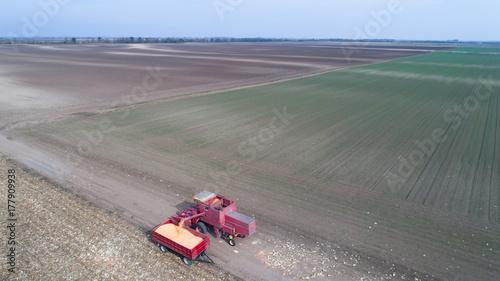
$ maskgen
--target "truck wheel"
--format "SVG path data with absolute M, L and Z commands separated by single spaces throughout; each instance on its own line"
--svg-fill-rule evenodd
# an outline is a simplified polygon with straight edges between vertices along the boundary
M 207 229 L 206 225 L 202 222 L 199 222 L 195 224 L 194 229 L 199 232 L 203 234 L 206 234 L 207 233 Z
M 183 257 L 182 259 L 184 263 L 188 266 L 192 264 L 192 260 L 186 257 Z
M 228 242 L 229 245 L 234 247 L 236 244 L 235 240 L 231 239 L 229 239 Z
M 163 253 L 167 253 L 168 252 L 168 248 L 166 246 L 159 244 L 160 251 L 161 250 Z

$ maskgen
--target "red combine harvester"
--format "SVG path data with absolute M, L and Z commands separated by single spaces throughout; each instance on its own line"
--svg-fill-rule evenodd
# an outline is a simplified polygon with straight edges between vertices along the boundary
M 207 234 L 208 227 L 213 228 L 217 238 L 221 237 L 227 240 L 228 244 L 232 246 L 236 246 L 235 238 L 239 237 L 243 238 L 252 235 L 256 230 L 255 219 L 242 214 L 238 213 L 235 202 L 230 198 L 226 197 L 207 191 L 203 191 L 193 196 L 194 204 L 188 209 L 179 212 L 171 217 L 179 222 L 183 221 L 185 226 L 190 226 L 202 234 Z

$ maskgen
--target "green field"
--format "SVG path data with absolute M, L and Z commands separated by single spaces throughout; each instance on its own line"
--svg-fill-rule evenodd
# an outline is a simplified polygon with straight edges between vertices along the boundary
M 224 170 L 228 162 L 237 163 L 239 169 L 268 169 L 270 175 L 284 180 L 282 189 L 293 188 L 294 184 L 287 182 L 286 178 L 308 182 L 321 186 L 333 182 L 339 182 L 352 188 L 365 190 L 396 197 L 498 224 L 500 153 L 499 107 L 500 53 L 497 49 L 472 49 L 464 48 L 367 66 L 351 68 L 313 77 L 261 87 L 219 94 L 194 97 L 144 105 L 106 115 L 117 129 L 105 135 L 104 141 L 133 147 L 140 143 L 145 151 L 173 156 L 183 167 L 186 161 L 197 160 L 188 166 L 200 169 L 210 166 L 213 171 Z M 54 125 L 43 129 L 49 136 L 77 144 L 81 134 L 65 133 L 84 130 L 95 131 L 97 122 L 104 117 L 98 116 L 87 120 Z M 281 121 L 275 113 L 284 110 L 294 116 Z M 95 150 L 105 154 L 109 151 L 104 146 L 96 146 Z
M 500 172 L 500 51 L 496 49 L 462 48 L 415 57 L 395 60 L 383 63 L 334 71 L 326 74 L 259 87 L 216 94 L 187 96 L 120 108 L 90 117 L 76 116 L 69 120 L 22 130 L 20 135 L 52 149 L 63 147 L 77 158 L 92 158 L 111 167 L 125 167 L 130 170 L 192 186 L 229 194 L 237 187 L 257 197 L 282 196 L 309 206 L 296 212 L 314 212 L 315 206 L 339 214 L 347 214 L 345 221 L 357 227 L 364 227 L 368 208 L 387 229 L 371 247 L 378 249 L 396 230 L 456 250 L 437 253 L 469 262 L 468 254 L 474 257 L 471 266 L 492 275 L 498 272 L 486 265 L 500 256 L 498 239 Z M 453 219 L 443 224 L 444 219 L 432 220 L 435 211 L 442 219 L 449 215 Z M 455 222 L 461 218 L 475 227 L 470 229 Z M 368 234 L 359 234 L 360 239 L 378 239 Z M 421 213 L 401 206 L 419 206 Z M 311 230 L 313 221 L 321 221 L 321 217 L 310 217 Z M 286 219 L 288 215 L 277 212 L 276 216 Z M 409 251 L 404 244 L 399 252 Z M 262 212 L 274 208 L 262 206 Z M 339 215 L 331 220 L 343 220 Z

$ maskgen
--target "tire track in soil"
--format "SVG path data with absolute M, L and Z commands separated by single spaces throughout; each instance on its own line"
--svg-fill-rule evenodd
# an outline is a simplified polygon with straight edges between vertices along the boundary
M 461 118 L 457 115 L 449 124 L 445 131 L 445 136 L 450 136 L 451 132 L 455 132 L 452 139 L 446 141 L 450 142 L 444 158 L 446 159 L 450 159 L 448 166 L 446 170 L 446 174 L 441 185 L 441 188 L 436 197 L 435 204 L 432 205 L 439 204 L 440 207 L 447 206 L 446 209 L 453 212 L 452 207 L 452 202 L 454 202 L 454 197 L 450 193 L 456 194 L 457 183 L 453 184 L 453 174 L 450 175 L 450 171 L 458 170 L 462 170 L 462 165 L 460 161 L 456 159 L 459 154 L 460 149 L 464 140 L 463 134 L 466 132 L 464 130 L 454 129 L 452 127 L 455 121 Z M 443 205 L 438 202 L 445 202 Z M 442 163 L 444 169 L 445 162 Z M 453 153 L 449 156 L 452 151 L 453 149 Z
M 418 181 L 422 176 L 429 163 L 432 159 L 437 150 L 438 149 L 436 149 L 428 160 L 414 181 L 411 188 L 410 189 L 405 197 L 406 200 L 410 199 L 411 194 L 417 186 Z M 456 87 L 458 88 L 455 95 L 450 100 L 450 103 L 456 95 L 457 96 L 460 92 L 460 88 L 464 86 L 462 85 Z M 415 195 L 411 196 L 414 198 L 420 198 L 417 194 L 420 190 L 417 189 L 415 192 Z M 447 109 L 445 106 L 442 110 Z M 445 137 L 447 134 L 448 130 L 445 133 Z M 451 123 L 450 126 L 449 128 L 451 128 Z
M 397 162 L 395 162 L 390 168 L 386 170 L 382 176 L 373 184 L 367 189 L 374 190 L 377 185 L 384 179 L 389 171 L 391 171 L 394 166 Z M 381 161 L 385 161 L 388 157 L 389 159 L 389 153 L 388 155 Z M 451 102 L 454 96 L 452 96 L 449 101 L 446 105 Z M 376 169 L 373 169 L 369 174 L 373 174 Z M 425 129 L 421 132 L 417 138 L 421 136 L 423 133 L 423 132 Z M 402 155 L 404 155 L 405 152 L 406 154 L 407 149 L 403 151 Z M 366 177 L 364 177 L 362 181 L 364 181 L 364 179 L 368 177 L 367 175 Z M 434 120 L 436 117 L 433 119 Z M 443 108 L 442 110 L 444 110 Z M 430 126 L 430 123 L 429 124 Z
M 455 207 L 455 201 L 456 201 L 458 197 L 457 193 L 460 192 L 456 189 L 458 188 L 458 184 L 457 182 L 459 181 L 458 177 L 460 172 L 458 172 L 451 175 L 454 176 L 449 178 L 451 179 L 447 182 L 447 186 L 445 188 L 446 193 L 443 193 L 444 202 L 446 202 L 442 205 L 447 207 L 446 208 L 447 210 L 454 213 L 457 213 L 461 210 L 454 209 Z M 451 160 L 454 161 L 458 161 L 458 162 L 452 164 L 453 170 L 460 171 L 462 170 L 464 165 L 463 163 L 457 160 Z M 459 136 L 457 135 L 459 145 L 461 142 Z M 457 150 L 456 147 L 455 150 Z
M 385 155 L 380 162 L 381 163 L 385 163 L 388 159 L 392 157 L 392 155 L 390 152 L 394 152 L 399 150 L 400 146 L 401 148 L 411 136 L 408 133 L 399 144 L 393 147 L 389 152 L 384 154 Z M 385 179 L 386 174 L 392 169 L 388 169 L 373 183 L 366 189 L 368 189 L 372 191 L 375 191 L 375 187 L 384 179 Z M 361 185 L 364 186 L 366 185 L 369 178 L 374 178 L 374 174 L 378 171 L 375 167 L 374 169 L 361 178 Z
M 309 174 L 311 177 L 314 173 L 315 175 L 319 170 L 323 169 L 323 170 L 331 164 L 335 162 L 337 159 L 342 157 L 348 151 L 354 148 L 360 143 L 366 139 L 367 137 L 380 128 L 384 126 L 392 120 L 396 118 L 400 115 L 404 113 L 408 108 L 410 108 L 418 102 L 414 102 L 414 103 L 408 106 L 399 112 L 389 119 L 385 121 L 381 124 L 362 137 L 345 149 L 339 154 L 332 158 Z M 331 172 L 324 176 L 323 175 L 322 179 L 325 179 Z M 412 111 L 416 108 L 414 108 L 410 111 Z M 361 148 L 357 150 L 357 151 L 361 150 Z M 403 117 L 407 115 L 408 113 L 403 116 Z
M 475 194 L 479 193 L 479 195 L 474 196 L 474 187 L 476 187 L 477 182 L 476 182 L 478 171 L 481 168 L 480 161 L 483 154 L 484 143 L 486 142 L 487 136 L 486 134 L 489 122 L 490 122 L 490 111 L 491 113 L 493 95 L 491 95 L 488 104 L 488 109 L 485 114 L 486 116 L 486 121 L 483 129 L 480 148 L 479 147 L 479 152 L 476 163 L 476 166 L 474 170 L 472 182 L 472 187 L 470 197 L 471 199 L 469 203 L 469 210 L 477 209 L 479 213 L 474 213 L 468 212 L 468 215 L 473 215 L 477 217 L 481 217 L 480 211 L 482 203 L 481 204 L 482 195 L 482 190 L 476 191 Z M 476 189 L 482 189 L 479 185 Z M 489 210 L 489 206 L 485 209 Z M 480 112 L 481 114 L 481 108 L 479 108 Z M 477 204 L 476 208 L 473 207 Z M 480 120 L 484 120 L 482 117 Z M 487 185 L 490 186 L 489 182 Z
M 375 190 L 378 185 L 384 180 L 389 172 L 393 170 L 395 166 L 398 162 L 396 160 L 386 171 L 379 179 L 379 180 L 374 183 L 369 189 L 371 190 Z M 457 92 L 453 92 L 456 94 L 450 96 L 449 101 L 445 104 L 444 108 L 445 108 L 451 103 L 458 93 Z M 413 145 L 411 144 L 412 145 L 408 145 L 400 154 L 400 155 L 404 155 L 407 154 L 407 153 Z M 415 138 L 418 139 L 423 135 L 425 130 L 422 130 L 418 136 Z M 451 125 L 451 123 L 449 127 L 450 129 Z M 408 191 L 411 192 L 411 191 L 412 190 Z
M 460 168 L 456 170 L 458 175 L 465 175 L 467 170 L 466 165 L 461 159 L 455 159 L 461 155 L 467 155 L 467 151 L 469 146 L 466 141 L 469 131 L 470 123 L 472 122 L 472 118 L 468 118 L 463 120 L 458 114 L 454 120 L 462 120 L 459 128 L 455 129 L 457 132 L 458 142 L 453 153 L 455 161 L 451 161 L 459 163 Z M 459 206 L 463 204 L 463 195 L 466 191 L 465 189 L 467 186 L 462 183 L 463 177 L 458 176 L 448 194 L 448 205 L 451 211 L 455 213 L 463 215 L 467 214 L 468 210 Z M 452 196 L 450 196 L 450 192 L 454 192 Z M 463 148 L 464 145 L 467 145 L 467 147 Z M 468 97 L 464 97 L 463 101 L 464 100 Z M 464 153 L 459 153 L 461 151 Z
M 441 187 L 438 192 L 431 204 L 433 206 L 435 206 L 439 203 L 437 202 L 441 202 L 440 197 L 444 196 L 444 191 L 446 191 L 448 183 L 450 182 L 449 177 L 445 176 L 441 185 L 440 184 Z M 450 145 L 446 146 L 446 151 L 444 159 L 450 159 L 448 156 L 452 150 L 453 146 L 453 144 L 455 141 L 459 132 L 455 130 L 455 134 L 453 134 L 453 138 L 450 139 L 452 140 L 446 139 L 450 141 Z M 449 174 L 450 169 L 452 171 L 455 166 L 454 161 L 449 161 L 448 167 L 445 171 L 445 175 Z M 446 129 L 445 131 L 445 135 L 449 137 L 450 136 L 449 132 L 451 131 L 452 123 L 450 123 Z M 440 170 L 445 168 L 444 167 L 447 161 L 443 161 L 439 167 L 438 168 L 438 175 Z M 443 197 L 445 198 L 449 198 L 450 197 Z M 433 180 L 433 185 L 434 183 L 434 178 Z M 436 206 L 438 207 L 443 207 L 441 206 Z
M 462 174 L 469 176 L 466 181 L 464 180 L 463 184 L 458 187 L 463 186 L 463 191 L 460 210 L 462 215 L 468 216 L 471 212 L 470 206 L 473 201 L 472 199 L 475 187 L 472 185 L 475 175 L 475 167 L 477 165 L 479 158 L 476 160 L 471 156 L 470 161 L 467 166 L 464 165 L 465 169 L 464 169 Z M 464 156 L 465 155 L 476 155 L 476 151 L 472 145 L 472 140 L 475 140 L 476 132 L 477 125 L 480 120 L 478 118 L 474 118 L 474 116 L 469 116 L 465 125 L 463 128 L 463 130 L 470 133 L 468 140 Z
M 389 171 L 391 171 L 395 164 L 393 164 L 390 168 L 385 171 L 379 178 L 379 179 L 374 182 L 368 189 L 374 191 L 377 185 L 383 180 L 384 180 Z M 402 147 L 406 141 L 407 140 L 412 136 L 408 135 L 407 135 L 397 146 L 392 149 L 392 151 L 398 151 L 400 147 Z M 366 179 L 370 178 L 377 170 L 378 169 L 374 169 L 368 173 L 364 178 L 363 176 L 362 182 L 366 182 Z M 386 162 L 386 160 L 392 157 L 391 153 L 386 153 L 385 156 L 380 162 Z M 444 108 L 452 101 L 453 97 L 452 95 L 447 103 L 446 101 Z M 422 135 L 425 130 L 425 127 L 419 135 L 418 135 L 416 139 L 417 139 Z M 436 118 L 435 116 L 429 123 L 426 127 L 427 128 Z M 402 154 L 403 156 L 408 149 L 404 149 Z
M 439 172 L 443 166 L 445 162 L 446 161 L 441 161 L 441 163 L 438 168 L 434 170 L 434 175 L 431 182 L 428 187 L 427 191 L 424 197 L 423 198 L 422 203 L 425 204 L 429 196 L 435 185 L 435 180 L 436 182 L 437 177 L 440 173 Z M 415 181 L 414 186 L 413 184 L 412 189 L 415 187 L 427 168 L 434 159 L 434 155 L 438 152 L 438 148 L 436 146 L 436 148 L 422 169 L 420 173 Z M 438 113 L 441 113 L 445 109 L 448 107 L 443 107 L 443 109 Z M 427 171 L 426 175 L 430 174 Z M 443 158 L 447 160 L 447 157 Z M 421 197 L 417 196 L 415 197 L 419 198 Z
M 476 187 L 474 184 L 474 180 L 476 176 L 476 168 L 479 163 L 481 152 L 480 150 L 477 154 L 475 149 L 471 148 L 471 144 L 476 142 L 470 141 L 468 147 L 468 151 L 466 152 L 472 151 L 474 156 L 475 157 L 471 157 L 471 160 L 469 164 L 469 178 L 466 183 L 466 187 L 468 187 L 465 198 L 465 202 L 462 202 L 462 205 L 466 206 L 465 211 L 466 209 L 465 215 L 470 216 L 473 210 L 471 209 L 474 203 L 474 193 L 477 192 Z M 470 140 L 475 140 L 476 140 L 475 135 L 482 135 L 480 131 L 476 132 L 478 130 L 481 120 L 470 115 L 469 119 L 471 119 L 470 124 L 472 125 L 471 136 Z M 481 143 L 480 147 L 482 148 L 482 140 L 479 142 Z M 465 155 L 470 154 L 469 152 Z
M 373 137 L 372 137 L 368 143 L 366 143 L 365 147 L 372 143 L 373 141 L 386 131 L 395 125 L 398 121 L 402 119 L 411 113 L 419 107 L 417 104 L 413 109 L 409 111 L 405 114 L 393 122 L 387 127 L 383 129 L 380 133 Z M 360 148 L 356 151 L 352 153 L 349 157 L 345 159 L 331 170 L 327 175 L 323 177 L 323 179 L 330 175 L 330 174 L 334 172 L 346 162 L 350 160 L 356 156 L 360 151 L 364 150 L 364 146 Z M 424 133 L 423 132 L 431 123 L 438 116 L 436 115 L 422 131 L 420 135 Z M 396 116 L 393 118 L 392 119 L 396 118 Z M 389 122 L 390 120 L 386 121 Z M 423 101 L 422 104 L 424 103 Z
M 500 109 L 500 99 L 498 95 L 496 95 L 497 102 L 495 118 L 494 142 L 493 155 L 491 165 L 490 181 L 489 192 L 489 201 L 488 216 L 488 220 L 492 222 L 498 224 L 499 208 L 500 202 L 499 198 L 498 193 L 499 186 L 494 184 L 494 177 L 498 180 L 499 175 L 498 172 L 495 176 L 495 159 L 496 161 L 498 156 L 497 151 L 498 147 L 497 144 L 500 139 L 499 135 L 500 135 L 499 131 L 498 124 L 500 117 L 499 111 Z
M 370 179 L 377 178 L 367 189 L 376 192 L 375 190 L 377 185 L 383 180 L 384 180 L 386 175 L 390 169 L 389 169 L 382 174 L 382 175 L 377 177 L 376 174 L 378 170 L 377 168 L 374 168 L 362 178 L 361 183 L 362 186 L 366 186 L 366 185 Z M 384 163 L 388 162 L 389 159 L 393 157 L 393 152 L 399 151 L 399 149 L 403 147 L 406 142 L 411 138 L 411 135 L 407 134 L 398 145 L 394 146 L 391 150 L 384 154 L 385 156 L 381 159 L 380 163 Z M 388 164 L 386 165 L 379 165 L 381 166 L 385 166 L 390 165 Z M 383 189 L 378 191 L 383 192 Z

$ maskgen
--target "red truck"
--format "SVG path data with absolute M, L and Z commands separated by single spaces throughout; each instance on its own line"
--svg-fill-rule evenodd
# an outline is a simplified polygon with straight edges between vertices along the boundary
M 209 191 L 203 191 L 193 196 L 194 203 L 191 207 L 179 212 L 171 217 L 180 222 L 183 221 L 185 226 L 191 226 L 200 233 L 207 234 L 208 228 L 212 228 L 216 234 L 217 238 L 221 237 L 227 240 L 228 244 L 232 246 L 236 245 L 235 239 L 239 237 L 243 238 L 252 235 L 256 231 L 255 219 L 242 214 L 237 211 L 236 204 L 232 199 Z

